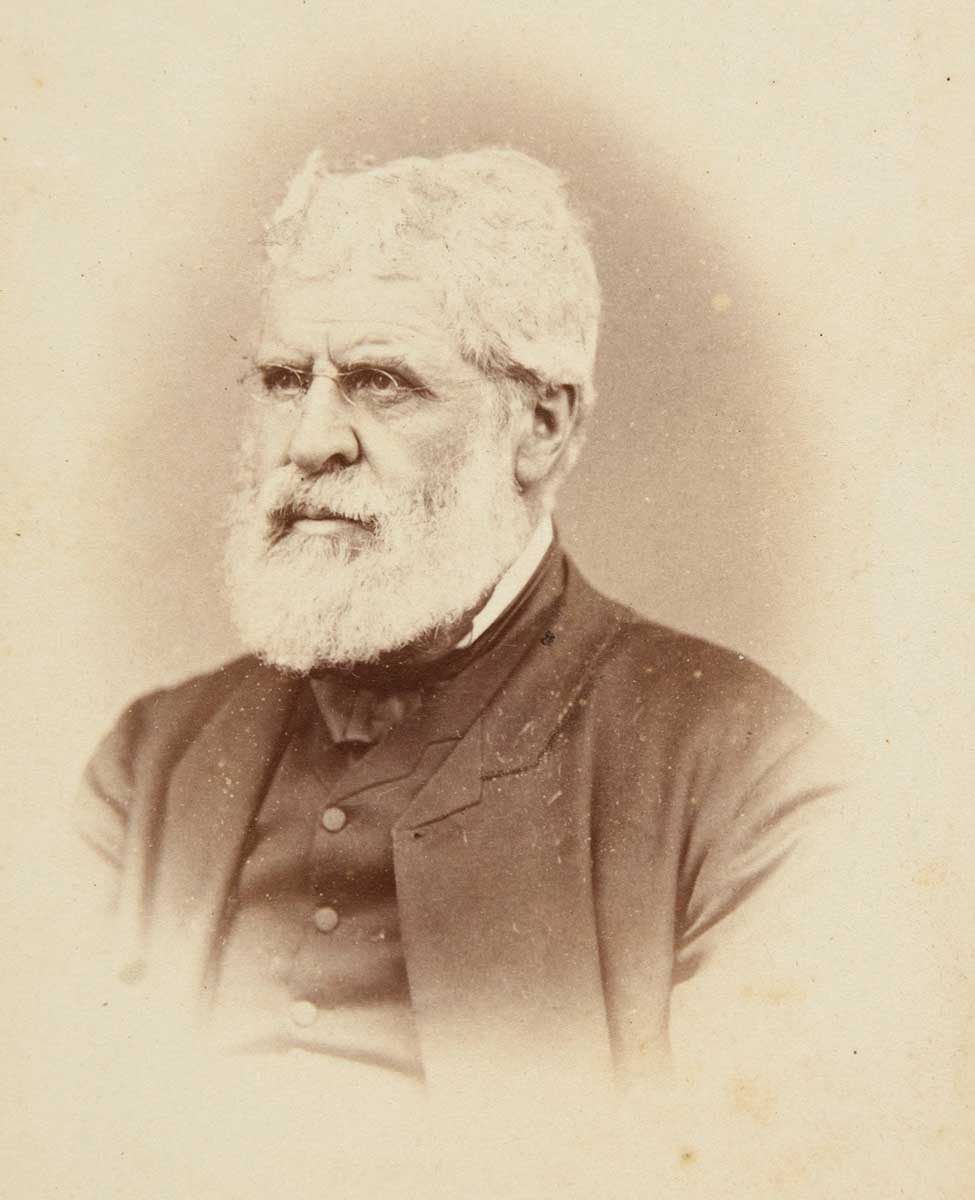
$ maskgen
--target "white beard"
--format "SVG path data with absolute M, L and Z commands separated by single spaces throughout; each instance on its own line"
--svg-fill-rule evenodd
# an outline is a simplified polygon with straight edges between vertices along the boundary
M 226 554 L 226 576 L 234 622 L 247 648 L 269 663 L 296 672 L 376 661 L 380 656 L 436 638 L 478 608 L 527 541 L 531 528 L 529 513 L 498 444 L 496 423 L 488 421 L 471 436 L 464 459 L 446 465 L 418 491 L 390 497 L 359 464 L 310 480 L 290 465 L 275 469 L 262 484 L 246 483 L 234 500 Z M 353 548 L 342 539 L 283 530 L 281 511 L 288 508 L 313 511 L 324 509 L 368 521 L 373 532 L 367 544 Z

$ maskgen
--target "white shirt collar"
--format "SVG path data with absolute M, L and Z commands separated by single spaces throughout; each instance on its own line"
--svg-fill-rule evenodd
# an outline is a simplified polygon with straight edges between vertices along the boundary
M 487 602 L 475 616 L 470 631 L 457 644 L 455 649 L 462 649 L 471 645 L 489 629 L 524 588 L 538 567 L 552 542 L 554 534 L 551 517 L 547 513 L 536 527 L 521 553 L 498 581 Z

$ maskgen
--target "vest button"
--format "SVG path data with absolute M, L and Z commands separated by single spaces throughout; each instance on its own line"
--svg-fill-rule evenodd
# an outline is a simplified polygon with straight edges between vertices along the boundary
M 332 932 L 339 925 L 339 916 L 336 910 L 331 907 L 321 907 L 314 913 L 313 920 L 315 925 L 321 932 L 326 933 Z
M 318 1014 L 318 1008 L 314 1003 L 303 999 L 292 1004 L 290 1008 L 290 1016 L 293 1023 L 301 1027 L 308 1027 L 314 1023 Z
M 347 821 L 347 815 L 341 808 L 332 806 L 326 809 L 321 816 L 321 824 L 328 832 L 338 832 L 344 827 Z

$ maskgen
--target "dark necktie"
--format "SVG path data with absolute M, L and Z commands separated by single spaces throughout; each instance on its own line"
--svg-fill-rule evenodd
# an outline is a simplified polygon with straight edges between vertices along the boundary
M 355 743 L 369 745 L 380 741 L 405 718 L 417 710 L 422 699 L 418 690 L 402 690 L 381 692 L 335 674 L 328 674 L 311 680 L 311 685 L 330 736 L 336 744 Z

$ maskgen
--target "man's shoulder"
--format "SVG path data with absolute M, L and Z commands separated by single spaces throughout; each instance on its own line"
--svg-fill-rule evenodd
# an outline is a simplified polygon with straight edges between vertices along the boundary
M 247 655 L 226 662 L 212 669 L 191 676 L 177 683 L 156 689 L 137 697 L 124 711 L 101 748 L 123 756 L 153 748 L 165 753 L 166 747 L 184 748 L 241 689 L 259 686 L 261 678 L 272 671 L 253 656 Z
M 588 610 L 599 613 L 612 632 L 591 672 L 595 679 L 610 680 L 642 694 L 658 694 L 662 690 L 696 695 L 707 694 L 713 702 L 740 702 L 743 697 L 801 706 L 802 702 L 780 679 L 747 655 L 703 637 L 658 622 L 600 592 L 574 570 Z
M 590 607 L 600 607 L 614 631 L 589 671 L 591 689 L 601 696 L 700 719 L 741 714 L 791 716 L 808 722 L 814 720 L 810 709 L 785 683 L 749 656 L 710 640 L 649 619 L 632 608 L 610 599 L 586 583 Z
M 265 669 L 257 658 L 251 655 L 245 655 L 223 663 L 216 667 L 190 676 L 176 683 L 155 689 L 139 696 L 130 704 L 129 709 L 151 714 L 157 719 L 170 714 L 174 717 L 184 714 L 193 718 L 203 716 L 216 708 L 252 676 Z
M 621 625 L 620 633 L 609 648 L 608 664 L 625 671 L 646 691 L 657 692 L 663 684 L 677 692 L 696 696 L 706 693 L 712 705 L 735 704 L 747 698 L 751 702 L 765 702 L 804 707 L 803 703 L 785 683 L 754 659 L 719 643 L 646 619 L 632 612 L 631 619 Z
M 81 835 L 106 860 L 117 865 L 121 860 L 126 816 L 139 795 L 155 794 L 153 780 L 165 779 L 206 725 L 244 689 L 250 687 L 249 676 L 259 677 L 263 669 L 253 657 L 242 657 L 168 687 L 144 694 L 129 704 L 98 746 L 84 773 L 76 814 L 76 824 Z
M 631 609 L 613 605 L 616 632 L 590 670 L 579 715 L 604 783 L 602 793 L 635 829 L 645 818 L 653 830 L 656 817 L 644 800 L 666 796 L 671 816 L 681 828 L 694 831 L 700 847 L 736 842 L 736 821 L 743 854 L 796 805 L 807 809 L 806 800 L 844 793 L 862 774 L 858 751 L 784 682 L 742 652 L 644 618 Z

